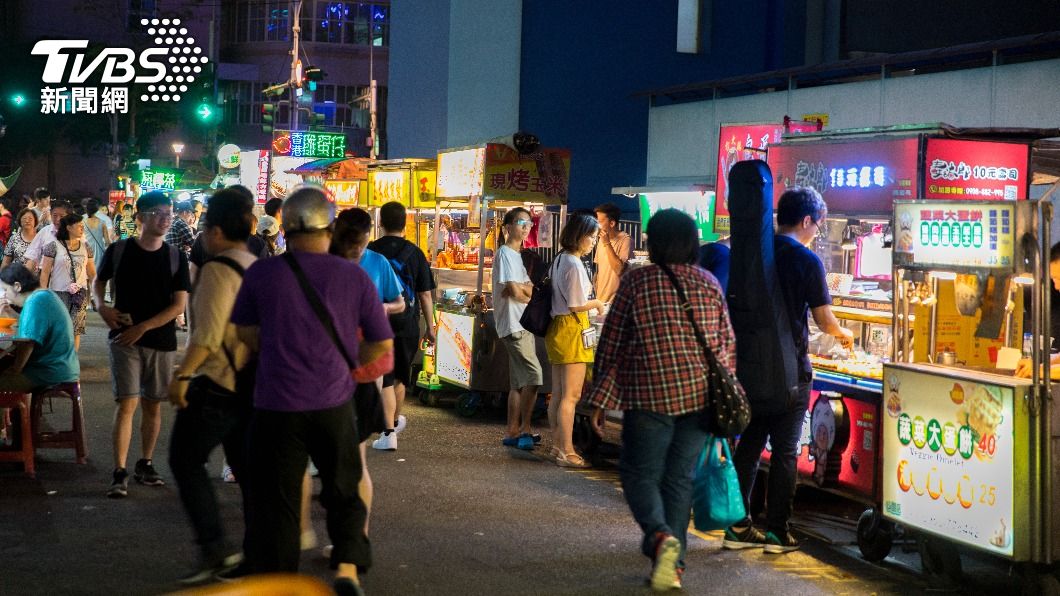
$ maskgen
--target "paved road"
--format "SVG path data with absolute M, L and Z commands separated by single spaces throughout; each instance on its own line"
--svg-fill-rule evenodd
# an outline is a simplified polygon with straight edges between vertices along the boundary
M 626 509 L 613 467 L 588 471 L 566 471 L 529 454 L 500 447 L 500 417 L 487 414 L 471 419 L 459 418 L 452 409 L 423 407 L 413 400 L 409 405 L 409 425 L 396 452 L 371 452 L 369 458 L 377 492 L 370 530 L 376 564 L 366 581 L 369 594 L 644 594 L 648 563 L 638 552 L 639 534 Z M 42 451 L 36 480 L 25 479 L 14 466 L 0 465 L 0 594 L 160 594 L 176 589 L 174 582 L 195 559 L 192 537 L 172 484 L 158 489 L 131 484 L 129 499 L 113 501 L 104 497 L 112 465 L 109 444 L 112 410 L 103 329 L 93 313 L 83 348 L 83 388 L 90 444 L 89 464 L 79 467 L 67 451 Z M 925 591 L 929 582 L 900 562 L 871 565 L 857 559 L 852 550 L 807 540 L 803 551 L 782 556 L 722 551 L 716 534 L 692 537 L 685 586 L 691 594 L 905 594 Z M 217 482 L 233 536 L 239 534 L 238 488 Z M 327 579 L 326 561 L 315 551 L 303 554 L 302 572 Z M 168 431 L 164 431 L 155 463 L 167 479 Z M 314 525 L 322 541 L 326 539 L 323 510 L 314 504 Z M 972 593 L 986 584 L 969 581 L 960 591 Z M 174 416 L 167 409 L 163 428 L 170 428 Z M 137 437 L 129 461 L 140 457 Z

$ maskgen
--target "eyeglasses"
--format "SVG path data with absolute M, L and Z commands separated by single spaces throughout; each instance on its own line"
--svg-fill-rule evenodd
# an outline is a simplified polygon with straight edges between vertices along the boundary
M 518 226 L 527 226 L 532 224 L 532 220 L 521 219 L 513 222 L 513 225 Z

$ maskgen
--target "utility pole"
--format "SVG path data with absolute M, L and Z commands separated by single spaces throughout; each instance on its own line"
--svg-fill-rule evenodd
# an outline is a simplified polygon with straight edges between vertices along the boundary
M 370 109 L 370 135 L 371 143 L 369 157 L 373 160 L 377 158 L 378 139 L 377 138 L 377 110 L 376 112 L 377 94 L 376 81 L 374 78 L 374 14 L 370 13 L 368 27 L 369 25 L 369 51 L 370 69 L 369 73 L 370 83 L 369 95 Z
M 291 68 L 289 82 L 289 89 L 291 89 L 291 95 L 289 108 L 290 124 L 290 130 L 297 130 L 298 116 L 298 111 L 295 107 L 295 91 L 300 83 L 297 77 L 301 74 L 298 73 L 300 30 L 300 16 L 303 4 L 303 0 L 297 0 L 294 11 L 292 33 L 293 46 L 291 52 Z

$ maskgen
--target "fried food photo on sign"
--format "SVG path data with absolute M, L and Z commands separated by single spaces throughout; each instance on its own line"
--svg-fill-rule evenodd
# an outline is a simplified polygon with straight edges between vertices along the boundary
M 962 425 L 968 425 L 972 430 L 974 442 L 978 443 L 983 438 L 995 434 L 997 428 L 1003 419 L 1003 405 L 999 388 L 982 385 L 977 385 L 970 395 L 966 395 L 962 407 L 957 410 L 957 421 Z

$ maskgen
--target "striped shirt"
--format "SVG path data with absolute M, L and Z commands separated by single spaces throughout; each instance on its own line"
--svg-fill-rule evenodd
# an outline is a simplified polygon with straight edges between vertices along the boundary
M 588 404 L 608 409 L 638 409 L 676 416 L 704 409 L 707 384 L 707 359 L 681 307 L 677 291 L 660 267 L 653 265 L 628 272 L 623 276 L 597 346 L 592 385 L 588 399 Z M 672 265 L 672 269 L 691 303 L 697 324 L 720 363 L 733 373 L 735 369 L 735 340 L 720 286 L 712 274 L 694 265 Z

